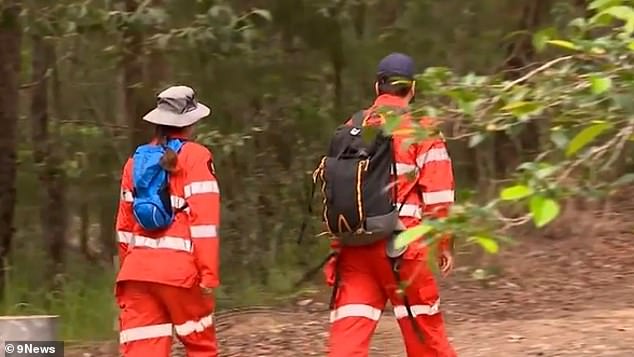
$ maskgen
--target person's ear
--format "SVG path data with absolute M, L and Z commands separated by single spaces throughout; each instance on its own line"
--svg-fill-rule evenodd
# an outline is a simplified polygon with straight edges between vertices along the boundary
M 374 86 L 375 90 L 375 93 L 378 97 L 379 93 L 379 86 L 378 81 L 376 81 Z
M 412 84 L 410 89 L 409 98 L 409 102 L 412 103 L 415 101 L 416 97 L 415 81 L 412 81 Z

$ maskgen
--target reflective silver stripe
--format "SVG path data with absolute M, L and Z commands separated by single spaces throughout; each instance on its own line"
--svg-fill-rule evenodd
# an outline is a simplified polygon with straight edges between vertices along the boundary
M 176 325 L 174 327 L 177 334 L 181 336 L 185 336 L 195 332 L 202 332 L 207 328 L 213 325 L 213 313 L 204 317 L 197 321 L 188 321 L 182 324 Z
M 429 192 L 425 192 L 422 194 L 424 203 L 428 205 L 442 203 L 450 203 L 454 202 L 454 195 L 455 195 L 453 190 L 442 190 L 444 191 Z
M 410 309 L 414 317 L 422 315 L 434 315 L 440 312 L 439 306 L 440 304 L 440 298 L 432 305 L 411 305 Z M 394 314 L 397 319 L 408 317 L 407 308 L 403 305 L 398 305 L 394 307 Z
M 192 251 L 192 244 L 191 240 L 185 239 L 178 237 L 162 237 L 157 239 L 135 235 L 134 238 L 135 239 L 134 246 L 137 247 L 143 247 L 157 249 L 169 249 L 190 252 Z
M 121 231 L 117 231 L 118 242 L 128 244 L 132 242 L 133 237 L 133 233 L 131 232 Z
M 400 207 L 399 216 L 404 217 L 409 217 L 422 218 L 422 211 L 420 207 L 418 205 L 414 204 L 407 204 L 397 203 L 397 207 Z
M 417 157 L 416 162 L 417 166 L 421 168 L 426 164 L 430 162 L 437 161 L 449 161 L 450 158 L 446 149 L 444 148 L 433 148 L 422 154 Z
M 377 321 L 381 318 L 382 311 L 370 305 L 362 304 L 347 304 L 349 305 L 344 305 L 330 312 L 330 322 L 334 322 L 340 319 L 348 317 L 362 317 L 367 318 L 371 320 Z
M 121 190 L 120 195 L 120 199 L 125 202 L 133 202 L 133 195 L 131 191 L 125 190 Z
M 410 164 L 396 163 L 396 170 L 398 175 L 400 175 L 407 174 L 411 172 L 415 172 L 419 169 L 416 165 Z
M 193 182 L 189 184 L 184 187 L 185 198 L 189 197 L 196 194 L 207 193 L 219 193 L 219 188 L 217 182 L 214 180 L 210 180 L 208 181 L 199 181 Z
M 138 235 L 134 235 L 130 232 L 118 231 L 117 233 L 119 242 L 130 244 L 136 247 L 143 247 L 157 249 L 170 249 L 189 252 L 192 252 L 192 244 L 191 240 L 179 237 L 174 237 L 166 236 L 158 238 L 151 238 Z
M 193 238 L 215 238 L 217 235 L 216 226 L 214 225 L 195 225 L 190 227 L 190 231 L 192 239 Z
M 119 343 L 122 344 L 130 342 L 135 341 L 154 338 L 167 337 L 171 338 L 172 334 L 172 324 L 168 323 L 164 324 L 151 325 L 127 329 L 121 331 L 119 335 Z
M 186 202 L 184 198 L 178 196 L 172 195 L 170 198 L 172 207 L 175 208 L 179 209 L 185 206 L 186 204 Z

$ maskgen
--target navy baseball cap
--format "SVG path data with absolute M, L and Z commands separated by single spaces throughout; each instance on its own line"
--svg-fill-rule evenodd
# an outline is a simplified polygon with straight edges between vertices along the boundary
M 415 71 L 415 65 L 412 58 L 402 53 L 391 53 L 380 61 L 377 71 L 377 77 L 381 77 L 386 78 L 398 76 L 399 77 L 404 77 L 408 79 L 414 79 Z

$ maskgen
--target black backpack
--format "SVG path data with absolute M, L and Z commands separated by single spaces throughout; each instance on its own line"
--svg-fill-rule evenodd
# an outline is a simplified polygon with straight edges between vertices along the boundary
M 323 220 L 330 233 L 341 240 L 343 245 L 366 245 L 392 236 L 400 227 L 399 215 L 396 205 L 396 188 L 393 183 L 396 173 L 396 167 L 392 137 L 384 134 L 380 127 L 376 127 L 376 134 L 362 135 L 364 130 L 374 131 L 372 127 L 363 127 L 366 120 L 366 111 L 361 111 L 352 116 L 351 125 L 341 125 L 335 130 L 327 155 L 323 157 L 318 167 L 313 174 L 313 184 L 321 180 L 321 191 L 323 198 Z M 378 114 L 368 113 L 367 117 Z

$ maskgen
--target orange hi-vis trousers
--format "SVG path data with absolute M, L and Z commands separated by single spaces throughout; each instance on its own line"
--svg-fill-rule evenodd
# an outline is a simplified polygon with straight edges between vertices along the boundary
M 328 357 L 368 357 L 371 339 L 388 299 L 394 307 L 394 312 L 402 333 L 408 357 L 457 357 L 446 335 L 442 314 L 439 309 L 440 305 L 438 289 L 433 275 L 424 261 L 404 258 L 400 261 L 400 272 L 401 280 L 408 280 L 417 269 L 417 274 L 405 291 L 411 312 L 418 326 L 418 332 L 414 327 L 403 300 L 397 292 L 397 284 L 392 265 L 385 252 L 385 240 L 372 245 L 359 247 L 342 247 L 337 259 L 338 263 L 333 263 L 339 274 L 338 285 L 330 318 L 331 322 Z
M 150 282 L 132 281 L 124 281 L 117 284 L 117 301 L 120 308 L 120 351 L 123 357 L 170 357 L 173 330 L 184 345 L 188 357 L 218 357 L 218 351 L 213 320 L 214 300 L 202 295 L 200 287 L 185 288 Z

